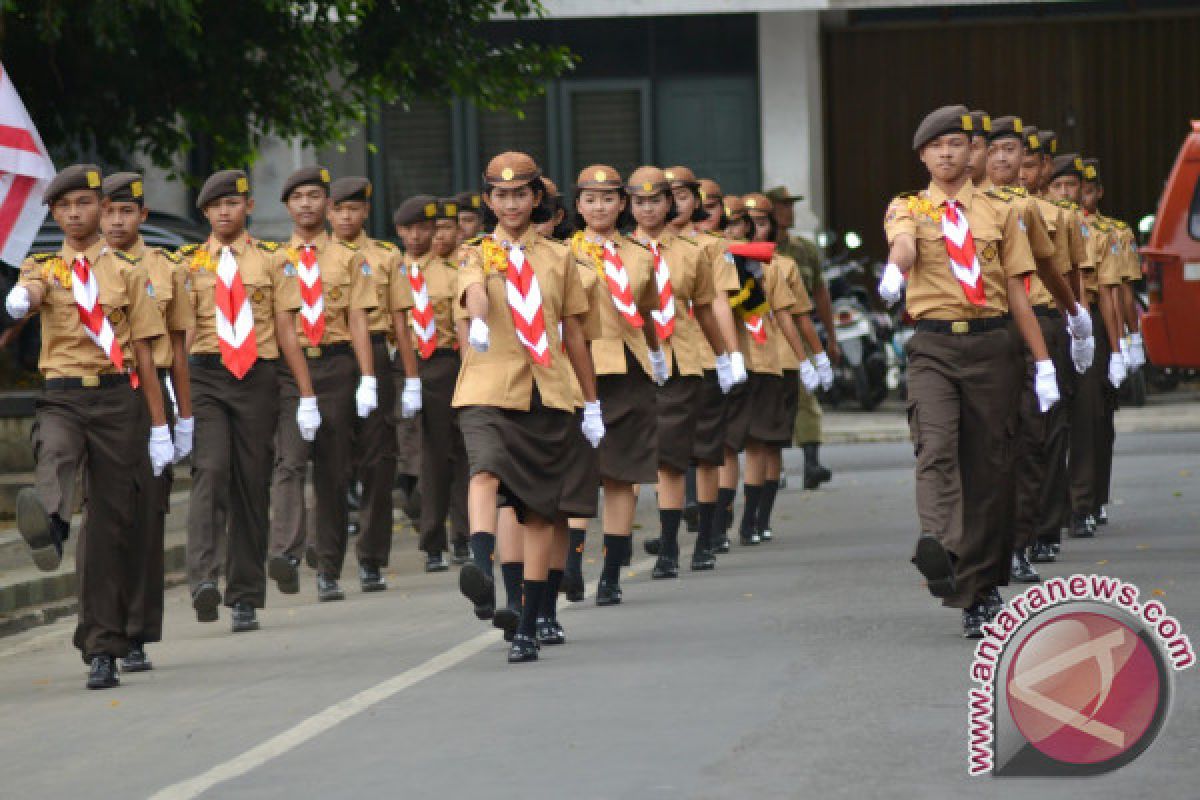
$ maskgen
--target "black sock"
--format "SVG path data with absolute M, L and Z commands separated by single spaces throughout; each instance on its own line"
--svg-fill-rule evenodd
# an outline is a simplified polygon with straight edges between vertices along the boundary
M 584 550 L 586 539 L 586 529 L 569 528 L 569 545 L 565 571 L 572 574 L 582 574 L 582 567 Z
M 696 469 L 694 466 L 689 468 L 685 474 L 685 507 L 690 507 L 697 504 L 696 475 Z
M 547 587 L 547 581 L 524 580 L 525 598 L 517 633 L 532 638 L 536 635 L 536 621 Z
M 493 561 L 495 546 L 495 533 L 477 532 L 471 535 L 469 543 L 473 563 L 489 577 L 493 577 Z
M 539 619 L 550 620 L 555 620 L 557 600 L 564 574 L 564 570 L 554 569 L 549 569 L 546 587 L 538 614 Z
M 757 520 L 757 514 L 759 502 L 763 489 L 761 485 L 748 484 L 743 484 L 744 502 L 743 514 L 739 530 L 744 535 L 748 535 L 754 530 Z
M 524 566 L 522 562 L 502 562 L 500 566 L 507 597 L 507 607 L 511 609 L 518 609 L 521 605 L 522 578 Z
M 733 503 L 736 496 L 736 489 L 719 488 L 714 517 L 712 533 L 712 539 L 714 543 L 724 538 L 731 524 Z
M 759 500 L 758 517 L 758 526 L 759 530 L 769 529 L 774 504 L 779 486 L 779 480 L 765 480 L 763 484 L 761 496 Z
M 678 531 L 682 517 L 682 511 L 675 509 L 660 509 L 661 541 L 661 554 L 670 558 L 677 559 L 679 554 L 678 539 Z
M 697 550 L 704 550 L 711 549 L 713 541 L 714 521 L 716 504 L 709 502 L 699 502 L 698 507 L 698 533 L 696 543 Z
M 601 577 L 608 584 L 615 585 L 619 582 L 620 572 L 624 557 L 625 549 L 625 543 L 629 541 L 631 537 L 611 535 L 606 533 L 604 537 L 604 560 Z

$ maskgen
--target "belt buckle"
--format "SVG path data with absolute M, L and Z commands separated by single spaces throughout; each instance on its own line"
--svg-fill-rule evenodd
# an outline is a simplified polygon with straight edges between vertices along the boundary
M 81 377 L 81 386 L 85 388 L 98 388 L 100 385 L 100 377 L 97 375 L 89 375 Z
M 951 328 L 951 332 L 954 334 L 967 334 L 970 330 L 969 322 L 965 320 L 952 321 Z
M 320 358 L 322 354 L 322 349 L 318 346 L 311 346 L 305 348 L 305 353 L 306 357 L 311 358 Z

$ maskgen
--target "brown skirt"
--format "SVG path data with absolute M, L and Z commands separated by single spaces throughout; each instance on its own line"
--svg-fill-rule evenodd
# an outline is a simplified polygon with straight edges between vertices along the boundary
M 724 463 L 724 435 L 727 399 L 726 395 L 721 391 L 715 370 L 705 370 L 697 410 L 697 417 L 692 456 L 694 461 L 704 466 L 718 466 Z
M 755 391 L 753 412 L 747 433 L 748 437 L 764 444 L 785 447 L 790 445 L 794 415 L 788 411 L 784 377 L 768 374 L 760 374 L 751 378 L 758 377 L 758 385 Z
M 459 422 L 467 451 L 470 475 L 486 472 L 494 475 L 501 481 L 498 505 L 512 507 L 522 522 L 529 512 L 552 521 L 558 515 L 564 479 L 563 465 L 571 429 L 577 419 L 571 413 L 545 407 L 535 386 L 529 412 L 517 411 L 488 406 L 467 406 L 459 410 Z
M 605 433 L 597 451 L 599 475 L 605 479 L 635 483 L 654 483 L 657 479 L 657 419 L 656 388 L 631 355 L 626 349 L 626 374 L 597 375 L 597 389 L 602 408 Z
M 559 512 L 571 518 L 594 518 L 598 512 L 598 504 L 599 474 L 597 452 L 583 435 L 581 426 L 582 412 L 575 415 L 571 429 L 568 434 L 566 450 L 563 461 L 565 465 L 562 494 L 559 503 Z
M 697 414 L 703 382 L 700 376 L 683 376 L 675 374 L 665 385 L 657 388 L 657 422 L 658 464 L 682 472 L 687 470 L 691 463 L 696 430 Z
M 746 441 L 755 409 L 754 399 L 758 384 L 758 373 L 750 373 L 747 381 L 733 388 L 726 398 L 726 404 L 723 435 L 725 447 L 737 452 L 744 451 Z

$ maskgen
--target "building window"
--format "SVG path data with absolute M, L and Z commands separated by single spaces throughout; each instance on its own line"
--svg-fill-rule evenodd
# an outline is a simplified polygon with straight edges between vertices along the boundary
M 545 97 L 537 97 L 520 106 L 521 115 L 505 111 L 477 111 L 478 127 L 478 161 L 481 171 L 492 157 L 502 152 L 516 151 L 528 154 L 546 171 L 549 161 L 547 118 L 547 102 Z
M 415 194 L 424 193 L 445 196 L 454 191 L 454 117 L 451 104 L 432 100 L 414 100 L 405 107 L 400 105 L 389 106 L 383 113 L 383 155 L 386 180 L 387 200 L 390 208 L 394 208 L 405 198 Z
M 647 162 L 650 148 L 649 91 L 648 82 L 633 81 L 604 85 L 600 82 L 563 82 L 564 107 L 563 111 L 564 177 L 572 183 L 582 168 L 593 164 L 605 164 L 613 167 L 626 177 L 639 166 Z

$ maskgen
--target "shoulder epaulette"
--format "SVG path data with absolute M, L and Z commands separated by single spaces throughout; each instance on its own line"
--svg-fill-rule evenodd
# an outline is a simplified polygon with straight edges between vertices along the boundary
M 352 251 L 358 251 L 359 247 L 356 243 L 342 240 L 339 240 L 339 243 L 346 248 Z
M 171 250 L 166 248 L 159 247 L 153 249 L 158 253 L 174 264 L 180 264 L 183 260 L 183 255 L 178 251 Z
M 395 251 L 398 249 L 396 245 L 389 241 L 376 239 L 372 241 L 383 250 L 390 251 Z
M 984 193 L 989 197 L 1000 200 L 1003 202 L 1012 202 L 1013 196 L 1007 189 L 1003 190 L 993 188 L 985 191 Z
M 30 254 L 29 258 L 40 264 L 49 260 L 56 256 L 56 253 L 50 252 L 44 253 L 36 253 Z
M 905 199 L 911 197 L 919 195 L 921 190 L 912 190 L 899 193 L 894 196 L 893 200 L 901 199 Z
M 1054 204 L 1062 208 L 1074 211 L 1078 209 L 1078 206 L 1072 201 L 1064 199 L 1054 201 L 1050 201 Z
M 1017 197 L 1028 197 L 1029 195 L 1026 189 L 1020 186 L 1013 186 L 1009 187 L 1005 187 L 1005 191 Z
M 1109 217 L 1109 221 L 1117 228 L 1121 230 L 1128 229 L 1129 226 L 1123 221 L 1110 218 Z
M 181 257 L 189 257 L 195 254 L 200 249 L 201 245 L 197 243 L 187 244 L 180 248 L 178 252 Z
M 630 243 L 631 243 L 648 251 L 649 249 L 647 245 L 639 241 L 635 238 L 627 234 L 622 234 L 623 238 Z
M 259 248 L 267 252 L 272 253 L 276 252 L 280 246 L 278 242 L 266 240 L 258 240 L 256 243 Z
M 715 238 L 721 239 L 725 239 L 723 232 L 719 231 L 705 231 L 704 233 Z
M 695 238 L 685 235 L 680 234 L 677 238 L 686 242 L 694 246 L 700 246 Z
M 141 259 L 121 250 L 114 249 L 112 252 L 120 259 L 127 263 L 137 265 Z
M 487 237 L 484 233 L 466 241 L 467 242 L 462 243 L 467 246 L 477 246 Z

